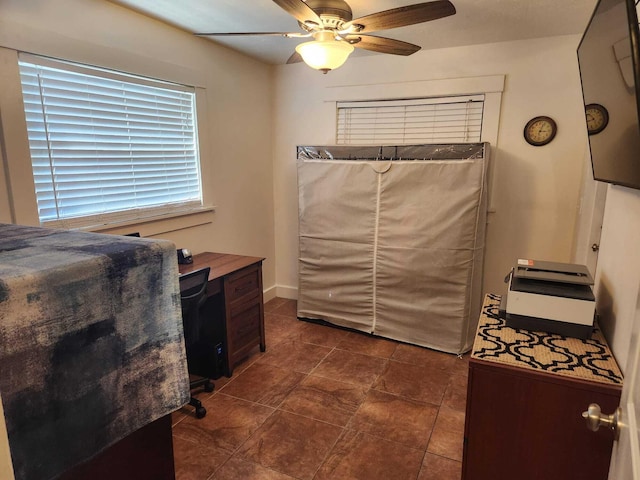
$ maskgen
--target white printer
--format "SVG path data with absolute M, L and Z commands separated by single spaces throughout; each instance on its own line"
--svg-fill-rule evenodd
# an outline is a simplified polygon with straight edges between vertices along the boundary
M 509 286 L 507 295 L 501 306 L 508 326 L 522 329 L 542 331 L 580 338 L 589 338 L 592 332 L 595 312 L 595 299 L 591 287 L 594 282 L 586 266 L 583 265 L 520 259 L 507 277 Z

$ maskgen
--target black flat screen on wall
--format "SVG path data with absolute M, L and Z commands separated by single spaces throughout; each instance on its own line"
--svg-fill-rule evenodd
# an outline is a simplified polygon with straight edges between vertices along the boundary
M 639 35 L 636 7 L 633 0 L 599 0 L 592 17 L 578 48 L 578 57 L 583 94 L 585 105 L 597 104 L 603 106 L 608 113 L 608 122 L 604 128 L 589 135 L 589 141 L 594 179 L 601 181 L 640 189 L 640 161 L 639 84 L 639 63 L 640 59 L 638 47 Z

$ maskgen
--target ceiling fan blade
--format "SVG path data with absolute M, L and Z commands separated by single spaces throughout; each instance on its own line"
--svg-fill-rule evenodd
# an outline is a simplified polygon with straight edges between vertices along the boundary
M 370 35 L 361 35 L 349 35 L 342 38 L 344 38 L 355 47 L 381 53 L 408 56 L 420 50 L 420 46 L 398 40 L 382 37 Z
M 276 36 L 293 37 L 306 36 L 303 34 L 298 33 L 282 32 L 215 32 L 211 33 L 194 33 L 195 36 L 259 36 Z
M 301 0 L 273 0 L 276 4 L 298 20 L 300 22 L 311 26 L 315 25 L 320 26 L 322 25 L 322 21 L 318 15 L 305 3 Z
M 388 29 L 411 25 L 438 19 L 455 14 L 456 10 L 453 4 L 447 0 L 437 0 L 435 1 L 400 7 L 376 13 L 355 19 L 344 25 L 345 29 L 352 25 L 359 25 L 363 27 L 358 33 L 363 32 L 370 32 L 384 29 Z
M 289 58 L 286 63 L 286 64 L 290 64 L 302 62 L 303 60 L 301 56 L 298 52 L 294 52 Z

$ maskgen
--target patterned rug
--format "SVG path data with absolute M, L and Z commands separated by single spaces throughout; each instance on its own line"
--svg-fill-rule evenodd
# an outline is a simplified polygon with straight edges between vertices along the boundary
M 0 388 L 16 480 L 45 480 L 53 478 L 74 465 L 88 459 L 139 428 L 177 409 L 190 399 L 184 350 L 175 247 L 171 242 L 0 224 Z
M 585 340 L 554 334 L 517 329 L 506 326 L 504 320 L 498 317 L 501 296 L 489 294 L 485 297 L 475 340 L 472 351 L 472 358 L 492 362 L 510 365 L 592 381 L 610 384 L 622 384 L 623 378 L 619 368 L 599 328 L 595 325 L 591 337 Z

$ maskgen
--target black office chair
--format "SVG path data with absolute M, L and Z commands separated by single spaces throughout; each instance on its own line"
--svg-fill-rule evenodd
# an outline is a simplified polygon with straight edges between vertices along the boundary
M 200 310 L 206 299 L 206 292 L 210 268 L 206 267 L 180 276 L 179 278 L 181 297 L 183 324 L 187 360 L 190 377 L 190 389 L 204 387 L 205 392 L 210 392 L 214 390 L 214 386 L 209 378 L 199 378 L 191 381 L 192 371 L 190 363 L 190 351 L 198 344 L 201 334 Z M 191 396 L 189 404 L 195 407 L 195 413 L 197 418 L 203 418 L 206 414 L 206 410 L 198 399 Z

